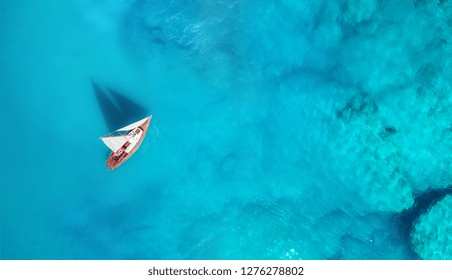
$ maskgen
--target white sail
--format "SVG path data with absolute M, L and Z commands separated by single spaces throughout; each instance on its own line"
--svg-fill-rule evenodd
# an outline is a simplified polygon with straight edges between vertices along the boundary
M 101 137 L 102 141 L 114 152 L 118 151 L 128 140 L 128 139 L 125 135 L 121 135 L 119 136 L 107 136 Z
M 119 131 L 128 131 L 135 128 L 139 126 L 145 122 L 153 116 L 150 116 L 138 121 L 128 125 L 119 129 L 116 130 Z

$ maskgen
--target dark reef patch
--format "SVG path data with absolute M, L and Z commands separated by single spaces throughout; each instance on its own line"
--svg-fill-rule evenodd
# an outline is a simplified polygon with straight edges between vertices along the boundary
M 337 112 L 336 116 L 340 119 L 349 120 L 353 118 L 362 114 L 372 114 L 377 112 L 378 108 L 377 104 L 366 95 L 362 94 L 351 98 L 343 108 Z
M 397 129 L 391 126 L 388 126 L 384 128 L 383 131 L 381 131 L 379 135 L 380 135 L 381 139 L 386 140 L 387 140 L 393 135 L 397 133 Z

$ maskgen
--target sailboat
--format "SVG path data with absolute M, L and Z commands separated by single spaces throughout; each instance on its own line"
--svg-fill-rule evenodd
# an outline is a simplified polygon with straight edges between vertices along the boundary
M 106 164 L 109 169 L 113 170 L 123 164 L 126 160 L 132 156 L 139 147 L 143 140 L 146 134 L 150 124 L 152 117 L 152 115 L 145 118 L 121 128 L 104 136 L 100 137 L 107 147 L 112 151 L 107 160 Z

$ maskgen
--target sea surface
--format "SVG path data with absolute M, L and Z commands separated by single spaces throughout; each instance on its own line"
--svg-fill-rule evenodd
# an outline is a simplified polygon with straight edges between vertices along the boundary
M 218 0 L 0 0 L 0 119 L 2 128 L 0 164 L 0 259 L 437 259 L 452 259 L 452 15 L 452 1 L 392 0 Z M 109 150 L 98 137 L 149 114 L 153 115 L 150 130 L 139 150 L 121 167 L 111 172 L 105 165 Z

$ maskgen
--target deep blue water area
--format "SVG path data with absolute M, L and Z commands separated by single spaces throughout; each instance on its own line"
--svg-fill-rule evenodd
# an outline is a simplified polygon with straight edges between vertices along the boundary
M 432 228 L 441 235 L 451 231 L 452 133 L 452 1 L 378 0 L 221 0 L 114 0 L 1 0 L 0 5 L 0 118 L 4 133 L 0 163 L 0 259 L 414 259 L 419 258 L 452 259 L 450 237 L 429 240 Z M 120 168 L 111 172 L 104 164 L 109 151 L 98 137 L 148 114 L 153 114 L 151 127 L 139 150 Z

